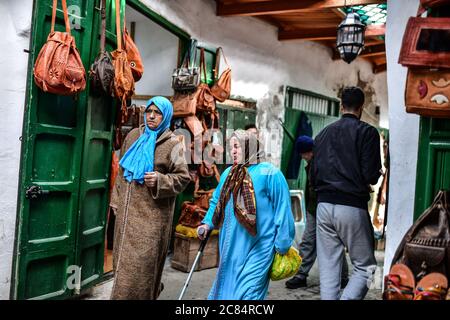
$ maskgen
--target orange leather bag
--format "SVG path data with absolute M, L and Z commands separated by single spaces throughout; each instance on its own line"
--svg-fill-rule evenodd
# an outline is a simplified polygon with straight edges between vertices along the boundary
M 120 18 L 120 5 L 119 0 L 115 0 L 116 8 L 116 23 L 117 49 L 111 53 L 113 60 L 115 75 L 113 85 L 113 93 L 115 97 L 121 101 L 121 107 L 122 123 L 127 122 L 127 100 L 133 96 L 135 87 L 135 83 L 131 68 L 127 56 L 127 52 L 122 47 L 121 27 Z
M 127 58 L 131 69 L 134 80 L 136 82 L 140 80 L 144 72 L 144 68 L 140 53 L 135 43 L 129 34 L 125 22 L 124 33 L 124 48 L 127 54 Z
M 200 71 L 201 75 L 203 74 L 204 78 L 204 82 L 200 83 L 200 84 L 197 88 L 196 95 L 197 93 L 197 100 L 196 111 L 202 111 L 210 113 L 215 111 L 216 106 L 214 96 L 212 95 L 211 90 L 206 82 L 207 82 L 206 70 L 206 66 L 204 54 L 204 48 L 201 48 L 200 55 Z
M 221 57 L 220 53 L 222 53 L 224 60 L 228 67 L 224 70 L 211 89 L 211 92 L 215 99 L 222 102 L 229 98 L 231 91 L 231 69 L 229 65 L 221 47 L 219 47 L 216 52 L 216 57 L 215 76 L 219 72 L 220 62 L 220 57 Z
M 65 22 L 66 32 L 54 31 L 57 5 L 57 0 L 53 0 L 53 5 L 51 27 L 51 31 L 47 38 L 46 42 L 40 51 L 34 66 L 34 78 L 36 85 L 44 91 L 60 95 L 74 95 L 85 89 L 86 83 L 86 73 L 79 54 L 75 44 L 75 40 L 72 36 L 70 30 L 66 0 L 62 0 L 62 4 Z

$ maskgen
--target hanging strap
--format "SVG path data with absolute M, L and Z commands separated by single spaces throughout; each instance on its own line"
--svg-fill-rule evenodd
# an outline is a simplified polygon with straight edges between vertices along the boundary
M 101 28 L 100 47 L 100 52 L 104 52 L 105 50 L 105 46 L 106 26 L 106 0 L 101 0 L 101 9 L 100 7 L 101 13 Z
M 70 35 L 71 35 L 67 7 L 66 0 L 61 0 L 62 4 L 63 11 L 66 30 L 66 32 Z M 57 5 L 58 1 L 57 0 L 53 0 L 52 14 L 51 29 L 51 33 L 55 32 L 54 31 L 55 22 L 56 18 Z
M 118 50 L 122 50 L 122 44 L 121 31 L 120 6 L 120 0 L 115 0 L 115 5 L 116 23 L 116 28 L 117 46 Z
M 230 66 L 224 54 L 222 46 L 216 49 L 216 61 L 214 73 L 214 78 L 217 80 L 219 77 L 220 62 L 222 55 L 228 69 Z
M 207 83 L 207 79 L 206 66 L 204 54 L 204 48 L 201 48 L 200 53 L 200 80 L 201 78 L 202 72 L 205 80 L 204 83 Z

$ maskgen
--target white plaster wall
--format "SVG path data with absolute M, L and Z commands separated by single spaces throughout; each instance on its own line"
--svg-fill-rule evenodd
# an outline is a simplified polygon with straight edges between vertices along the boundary
M 32 1 L 26 0 L 9 0 L 0 2 L 0 30 L 2 30 L 2 41 L 0 41 L 0 134 L 0 255 L 0 299 L 9 299 L 9 293 L 10 289 L 12 260 L 15 231 L 17 197 L 19 172 L 20 152 L 21 144 L 19 140 L 22 131 L 23 113 L 24 108 L 28 55 L 23 49 L 29 49 L 29 41 L 32 7 Z
M 387 75 L 389 94 L 390 152 L 390 169 L 389 202 L 388 206 L 386 243 L 384 273 L 387 273 L 397 246 L 413 222 L 416 176 L 416 168 L 418 148 L 419 124 L 419 116 L 405 113 L 404 93 L 407 69 L 397 63 L 404 31 L 409 17 L 416 16 L 419 0 L 388 0 L 388 10 L 386 37 L 386 45 L 388 61 L 388 71 Z
M 201 42 L 214 46 L 222 46 L 232 68 L 232 94 L 258 100 L 258 114 L 257 119 L 259 127 L 273 130 L 263 132 L 263 138 L 270 149 L 275 151 L 270 158 L 275 165 L 279 165 L 281 157 L 282 130 L 276 118 L 283 117 L 284 91 L 279 87 L 288 85 L 334 97 L 339 89 L 344 85 L 358 85 L 358 78 L 371 85 L 377 94 L 374 99 L 381 109 L 382 125 L 388 127 L 387 114 L 388 116 L 386 81 L 385 72 L 374 76 L 371 64 L 360 58 L 349 65 L 342 61 L 333 61 L 331 57 L 332 53 L 330 49 L 314 42 L 297 40 L 280 42 L 277 38 L 277 28 L 256 18 L 244 17 L 216 17 L 216 2 L 211 0 L 142 0 L 148 7 L 186 31 Z M 270 138 L 275 135 L 275 140 Z
M 179 39 L 174 35 L 160 26 L 150 20 L 146 17 L 129 6 L 127 6 L 127 23 L 129 26 L 132 21 L 136 22 L 135 36 L 134 40 L 139 50 L 144 66 L 144 76 L 136 83 L 135 92 L 138 95 L 172 95 L 173 91 L 171 87 L 171 75 L 174 69 L 177 65 Z M 132 29 L 128 26 L 128 30 Z

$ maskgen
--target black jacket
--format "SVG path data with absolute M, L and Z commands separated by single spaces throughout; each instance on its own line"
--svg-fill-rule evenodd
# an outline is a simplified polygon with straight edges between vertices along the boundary
M 361 121 L 355 116 L 351 114 L 344 114 L 341 119 L 323 129 L 315 138 L 314 155 L 312 171 L 312 182 L 317 193 L 319 203 L 324 202 L 346 205 L 361 208 L 367 210 L 367 203 L 370 198 L 370 185 L 376 184 L 381 174 L 380 142 L 379 133 L 373 126 Z

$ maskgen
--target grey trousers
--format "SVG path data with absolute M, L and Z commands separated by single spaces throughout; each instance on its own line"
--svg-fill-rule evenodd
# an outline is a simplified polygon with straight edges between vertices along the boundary
M 349 281 L 340 298 L 342 300 L 362 300 L 367 293 L 376 268 L 376 260 L 374 254 L 374 235 L 369 213 L 365 210 L 354 207 L 320 202 L 318 205 L 317 212 L 317 249 L 320 277 L 320 291 L 322 300 L 336 300 L 339 298 L 340 284 L 340 275 L 345 246 L 348 250 L 353 267 L 353 271 Z
M 302 262 L 298 272 L 295 278 L 306 279 L 315 261 L 317 256 L 316 245 L 316 216 L 307 211 L 306 216 L 306 223 L 305 230 L 302 237 L 302 240 L 299 246 L 299 253 L 302 258 Z M 344 254 L 343 260 L 341 278 L 342 281 L 346 281 L 348 278 L 348 266 L 347 261 Z

